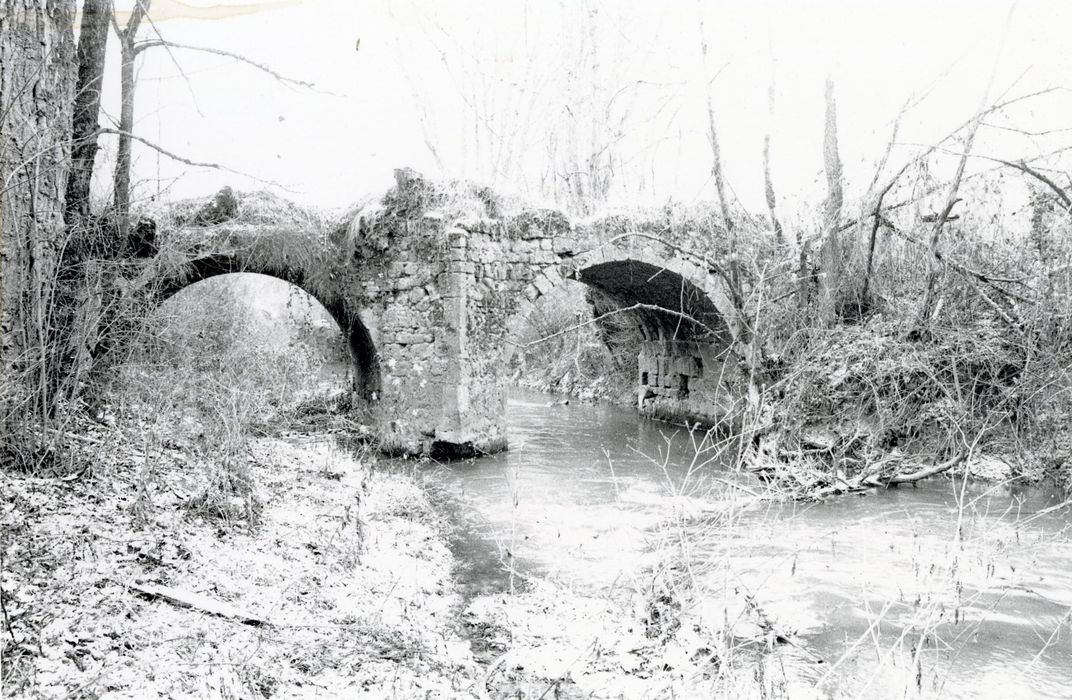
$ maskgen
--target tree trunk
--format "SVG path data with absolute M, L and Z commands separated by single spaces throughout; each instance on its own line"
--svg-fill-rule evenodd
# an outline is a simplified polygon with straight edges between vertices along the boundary
M 121 54 L 121 99 L 120 122 L 116 164 L 114 175 L 114 208 L 121 239 L 125 241 L 129 240 L 130 224 L 129 215 L 131 195 L 131 151 L 134 116 L 135 76 L 135 61 L 138 53 L 135 46 L 135 40 L 140 22 L 149 9 L 152 0 L 137 0 L 126 27 L 120 34 Z
M 715 115 L 711 93 L 710 83 L 705 85 L 705 93 L 710 145 L 712 152 L 712 166 L 711 171 L 715 186 L 721 216 L 728 240 L 728 248 L 733 251 L 737 250 L 736 229 L 731 214 L 726 189 Z M 700 36 L 700 49 L 705 78 L 708 70 L 708 48 L 703 21 L 703 3 L 698 1 L 698 28 Z M 739 264 L 735 256 L 731 256 L 728 266 L 731 286 L 740 294 L 740 283 Z
M 836 318 L 838 296 L 844 259 L 844 254 L 839 227 L 843 202 L 842 171 L 837 138 L 837 115 L 833 81 L 827 78 L 825 89 L 825 122 L 823 151 L 828 193 L 824 208 L 822 245 L 820 251 L 820 269 L 822 273 L 820 280 L 819 311 L 820 319 L 824 325 L 831 325 Z
M 765 197 L 776 242 L 780 245 L 785 243 L 782 226 L 776 214 L 776 199 L 770 167 L 770 148 L 772 124 L 768 124 L 767 132 L 764 136 L 762 156 L 763 164 L 764 185 Z M 773 123 L 774 107 L 774 99 L 775 95 L 773 81 L 768 90 L 768 107 L 770 122 Z
M 134 102 L 134 65 L 135 55 L 132 47 L 124 40 L 122 45 L 120 131 L 118 139 L 116 162 L 114 174 L 114 206 L 116 219 L 121 239 L 126 240 L 129 235 L 130 181 L 131 171 L 131 150 L 132 140 L 129 135 L 133 126 Z
M 112 7 L 112 0 L 85 0 L 77 52 L 78 60 L 78 80 L 76 88 L 72 129 L 72 165 L 66 193 L 66 219 L 69 224 L 86 219 L 90 212 L 89 202 L 91 181 L 98 144 L 99 116 L 106 50 Z
M 5 423 L 13 418 L 47 417 L 52 408 L 49 376 L 53 343 L 51 318 L 58 258 L 65 238 L 64 214 L 65 194 L 70 163 L 70 135 L 74 74 L 73 0 L 4 0 L 0 29 L 0 111 L 2 115 L 2 177 L 5 186 L 2 195 L 2 292 L 0 324 L 2 331 L 3 406 Z

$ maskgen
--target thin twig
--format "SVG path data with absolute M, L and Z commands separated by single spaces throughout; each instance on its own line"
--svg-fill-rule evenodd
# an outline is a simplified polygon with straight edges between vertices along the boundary
M 109 134 L 126 136 L 143 144 L 176 161 L 195 167 L 217 169 L 252 179 L 262 183 L 282 187 L 279 183 L 263 179 L 251 174 L 216 163 L 195 161 L 176 154 L 151 141 L 132 133 L 118 129 L 102 127 L 94 135 Z
M 161 39 L 147 40 L 134 45 L 134 54 L 136 55 L 149 48 L 160 47 L 173 48 L 196 51 L 223 56 L 244 63 L 270 75 L 282 82 L 320 91 L 314 83 L 290 78 L 283 75 L 266 65 L 252 60 L 239 54 L 221 49 L 189 45 Z

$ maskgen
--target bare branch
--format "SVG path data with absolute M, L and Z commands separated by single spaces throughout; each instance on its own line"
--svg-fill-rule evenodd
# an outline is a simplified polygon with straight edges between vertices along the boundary
M 290 78 L 282 75 L 265 64 L 259 63 L 236 53 L 216 48 L 188 45 L 161 39 L 140 42 L 134 46 L 135 55 L 145 50 L 156 47 L 164 47 L 188 50 L 224 56 L 248 65 L 268 74 L 279 81 L 319 91 L 314 83 Z
M 910 167 L 926 159 L 945 144 L 953 139 L 963 130 L 977 124 L 981 124 L 981 118 L 1023 101 L 1062 90 L 1058 87 L 1049 87 L 996 103 L 992 105 L 955 128 L 935 143 L 926 145 L 924 150 L 911 158 L 889 180 L 890 187 L 906 173 Z M 904 206 L 911 202 L 902 202 L 890 206 L 887 210 Z
M 871 208 L 872 218 L 872 224 L 868 238 L 865 272 L 860 298 L 861 302 L 867 303 L 869 298 L 871 280 L 878 229 L 880 225 L 883 201 L 896 182 L 891 179 L 878 193 Z M 882 172 L 885 168 L 893 146 L 896 141 L 902 119 L 913 100 L 911 95 L 903 105 L 894 122 L 890 138 L 880 162 L 868 187 L 864 206 L 868 206 L 867 199 L 874 190 Z M 861 226 L 866 219 L 866 215 L 861 215 L 859 222 Z
M 883 208 L 887 212 L 897 211 L 918 202 L 938 192 L 941 187 L 931 187 L 911 198 L 898 201 Z M 994 161 L 1001 164 L 992 168 L 979 170 L 964 176 L 963 181 L 972 180 L 994 172 L 1006 166 L 998 160 L 992 157 L 980 154 L 970 154 L 971 158 Z M 1072 151 L 1072 145 L 1061 147 L 1049 152 L 1021 160 L 1029 164 L 1070 151 Z M 939 146 L 932 148 L 931 153 L 939 151 L 953 155 L 960 155 L 964 152 Z M 842 223 L 838 230 L 843 231 L 856 226 L 861 222 L 858 218 Z M 896 183 L 896 177 L 888 181 L 885 186 L 891 189 Z M 874 214 L 868 212 L 864 217 L 869 218 Z
M 1031 137 L 1039 137 L 1070 132 L 1072 132 L 1072 127 L 1068 127 L 1040 130 L 1028 130 L 1010 126 L 983 122 L 982 126 L 988 128 L 1005 131 Z
M 170 58 L 184 80 L 188 91 L 194 104 L 196 110 L 200 116 L 205 117 L 201 111 L 189 77 L 175 55 L 170 46 L 164 45 Z M 165 42 L 164 38 L 153 19 L 152 16 L 147 14 L 146 18 L 150 25 L 154 33 L 160 41 Z M 138 50 L 135 49 L 135 56 Z
M 1009 11 L 1006 21 L 1006 29 L 993 64 L 977 110 L 965 139 L 964 152 L 960 158 L 954 177 L 946 198 L 946 202 L 934 226 L 929 244 L 930 264 L 923 299 L 915 326 L 915 331 L 921 331 L 930 318 L 934 301 L 936 281 L 941 270 L 940 260 L 937 254 L 940 237 L 950 213 L 958 200 L 957 196 L 969 155 L 984 115 L 987 111 L 986 107 L 993 85 L 1012 14 L 1015 4 Z M 984 293 L 982 296 L 996 308 L 995 304 Z M 1002 313 L 1002 317 L 1007 320 L 1007 316 Z
M 996 282 L 1013 283 L 1023 283 L 1019 280 L 992 277 L 945 258 L 939 251 L 931 250 L 936 260 L 962 274 L 972 288 L 983 300 L 1013 331 L 1022 336 L 1024 333 L 1021 322 L 1000 306 L 978 285 L 981 281 L 1004 296 L 1028 303 L 1032 303 L 1029 299 L 1010 291 L 997 286 Z M 884 218 L 880 217 L 884 225 L 909 242 L 922 246 L 926 244 L 897 229 L 893 224 Z
M 178 162 L 194 167 L 216 169 L 249 178 L 259 182 L 278 186 L 277 182 L 265 180 L 256 176 L 216 163 L 195 161 L 178 155 L 150 141 L 135 134 L 117 129 L 101 127 L 96 133 L 124 136 L 137 141 Z
M 692 316 L 683 312 L 652 304 L 642 303 L 636 303 L 629 306 L 616 309 L 576 324 L 566 327 L 547 336 L 525 343 L 513 343 L 520 348 L 526 348 L 543 343 L 566 334 L 597 323 L 609 317 L 623 313 L 640 310 L 652 311 L 672 316 L 691 323 L 712 335 L 717 336 L 719 332 L 702 323 Z M 504 342 L 512 342 L 507 338 Z
M 995 158 L 992 159 L 996 161 L 1025 173 L 1038 180 L 1051 189 L 1058 197 L 1064 206 L 1067 213 L 1072 211 L 1072 198 L 1070 198 L 1068 193 L 1051 179 L 1039 171 L 1029 166 L 1026 161 L 1022 159 L 1016 163 Z

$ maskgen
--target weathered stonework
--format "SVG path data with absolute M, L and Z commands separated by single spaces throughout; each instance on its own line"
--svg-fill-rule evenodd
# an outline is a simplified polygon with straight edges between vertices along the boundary
M 181 228 L 146 276 L 163 281 L 156 287 L 159 298 L 211 275 L 240 271 L 273 275 L 305 289 L 327 308 L 348 338 L 358 375 L 355 395 L 382 448 L 389 452 L 464 455 L 505 449 L 507 368 L 528 315 L 539 298 L 571 280 L 587 284 L 619 307 L 631 307 L 645 340 L 638 359 L 638 409 L 648 416 L 715 422 L 727 419 L 740 379 L 733 348 L 738 335 L 737 320 L 721 280 L 701 261 L 622 216 L 574 222 L 555 210 L 532 210 L 501 218 L 489 218 L 487 211 L 451 217 L 434 199 L 400 200 L 398 192 L 415 186 L 410 172 L 376 209 L 362 211 L 337 228 L 300 223 L 293 232 L 255 225 Z M 175 248 L 183 252 L 179 263 L 163 264 L 175 258 Z

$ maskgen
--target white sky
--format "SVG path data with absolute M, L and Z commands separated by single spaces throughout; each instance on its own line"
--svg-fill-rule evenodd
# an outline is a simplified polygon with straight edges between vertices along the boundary
M 438 172 L 424 137 L 436 144 L 448 174 L 487 178 L 488 167 L 461 135 L 470 132 L 472 119 L 456 85 L 475 56 L 483 61 L 485 99 L 504 105 L 515 95 L 532 96 L 496 126 L 534 122 L 532 138 L 506 161 L 535 162 L 548 146 L 539 129 L 568 121 L 569 96 L 553 88 L 573 66 L 570 20 L 581 15 L 573 1 L 298 0 L 260 11 L 217 19 L 188 19 L 194 7 L 219 6 L 208 2 L 155 0 L 158 31 L 172 41 L 235 51 L 293 78 L 314 82 L 322 92 L 285 86 L 260 72 L 223 57 L 175 50 L 188 82 L 164 50 L 148 50 L 140 68 L 136 133 L 192 160 L 216 162 L 276 184 L 281 194 L 306 203 L 339 208 L 388 185 L 396 166 Z M 867 186 L 898 109 L 911 93 L 931 92 L 906 119 L 892 163 L 904 162 L 914 143 L 931 142 L 972 116 L 1005 35 L 994 91 L 1003 92 L 1019 78 L 1012 95 L 1059 84 L 1072 74 L 1067 28 L 1072 27 L 1072 2 L 1021 0 L 1006 31 L 1010 2 L 985 0 L 784 2 L 704 2 L 711 71 L 725 66 L 711 85 L 728 181 L 746 208 L 763 212 L 760 147 L 768 122 L 767 89 L 773 74 L 776 96 L 772 151 L 775 182 L 784 210 L 816 205 L 823 195 L 821 151 L 824 77 L 832 74 L 837 86 L 841 147 L 850 198 Z M 594 3 L 607 25 L 599 40 L 608 95 L 634 79 L 659 84 L 638 89 L 619 150 L 629 169 L 614 194 L 638 202 L 710 198 L 710 166 L 696 2 L 610 2 Z M 227 183 L 241 190 L 265 186 L 238 175 L 177 164 L 135 143 L 135 176 L 142 197 L 158 193 L 174 198 L 206 194 Z M 1072 126 L 1069 93 L 1060 91 L 1006 116 L 1004 123 L 1037 130 Z M 1070 141 L 1070 134 L 1031 139 L 988 128 L 978 146 L 981 152 L 1008 157 L 1031 156 Z M 106 112 L 118 115 L 118 58 L 113 35 L 104 100 Z

